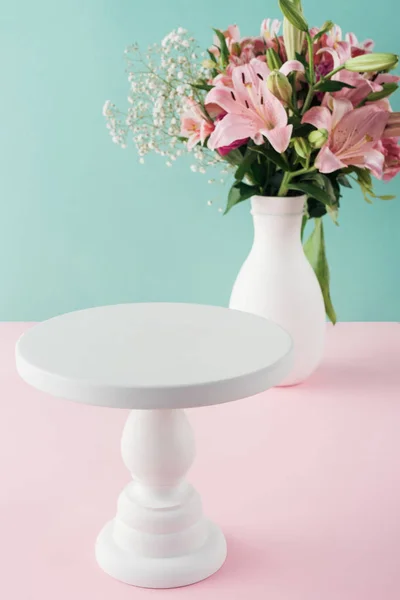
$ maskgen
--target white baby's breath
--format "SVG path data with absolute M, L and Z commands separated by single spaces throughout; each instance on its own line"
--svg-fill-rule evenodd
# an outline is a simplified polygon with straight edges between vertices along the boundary
M 209 80 L 210 71 L 202 65 L 201 53 L 194 40 L 184 28 L 180 27 L 166 35 L 160 44 L 152 44 L 144 57 L 136 44 L 129 46 L 125 52 L 129 85 L 128 105 L 127 112 L 121 112 L 110 100 L 104 104 L 103 111 L 112 141 L 125 149 L 130 139 L 136 147 L 140 163 L 144 164 L 144 158 L 150 151 L 164 157 L 167 166 L 172 166 L 177 157 L 189 154 L 194 162 L 190 167 L 192 171 L 202 173 L 220 163 L 220 158 L 217 153 L 209 151 L 206 147 L 198 145 L 193 151 L 189 151 L 186 143 L 180 136 L 180 126 L 181 116 L 187 109 L 188 99 L 201 100 L 201 92 L 190 85 L 199 80 Z

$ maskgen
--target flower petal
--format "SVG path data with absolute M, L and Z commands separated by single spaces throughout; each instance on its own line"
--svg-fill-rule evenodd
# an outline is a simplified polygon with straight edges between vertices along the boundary
M 251 84 L 258 87 L 259 78 L 257 76 L 255 69 L 248 64 L 246 65 L 238 66 L 233 69 L 232 76 L 233 83 L 235 92 L 240 100 L 244 103 L 245 100 L 248 99 L 248 94 L 246 84 Z
M 315 165 L 321 173 L 331 173 L 347 166 L 337 158 L 332 152 L 326 144 L 319 153 L 315 162 Z
M 345 38 L 348 43 L 352 46 L 358 46 L 358 40 L 355 34 L 351 32 L 350 32 L 346 34 Z
M 281 128 L 286 126 L 288 122 L 288 116 L 286 111 L 280 100 L 277 99 L 269 90 L 265 85 L 262 93 L 263 103 L 258 106 L 262 111 L 265 119 L 271 126 L 267 128 L 277 127 Z
M 397 83 L 400 81 L 400 77 L 392 74 L 386 73 L 381 73 L 376 77 L 375 82 L 376 84 L 391 83 Z
M 256 75 L 260 81 L 266 81 L 271 71 L 266 63 L 256 58 L 253 58 L 250 62 L 251 67 L 254 69 Z
M 187 148 L 190 152 L 200 141 L 200 134 L 199 132 L 195 132 L 188 138 L 187 144 Z
M 302 123 L 307 123 L 313 125 L 318 129 L 326 129 L 329 133 L 332 128 L 332 117 L 331 113 L 327 107 L 313 107 L 305 113 L 302 119 Z
M 282 127 L 277 127 L 273 129 L 261 129 L 261 133 L 266 137 L 276 151 L 281 154 L 281 153 L 285 152 L 289 144 L 293 128 L 292 124 Z
M 228 114 L 218 122 L 215 129 L 208 140 L 208 147 L 212 150 L 222 146 L 228 146 L 234 142 L 241 139 L 251 137 L 254 135 L 257 130 L 254 123 L 254 120 L 244 115 Z
M 333 130 L 331 145 L 330 146 L 333 152 L 340 155 L 341 159 L 347 162 L 350 157 L 360 155 L 371 149 L 374 143 L 378 142 L 381 138 L 390 114 L 371 105 L 348 111 Z
M 364 159 L 364 165 L 370 170 L 373 175 L 379 179 L 383 179 L 384 155 L 376 149 L 373 149 L 365 154 Z
M 334 129 L 337 125 L 345 115 L 353 110 L 353 105 L 349 100 L 343 99 L 339 99 L 333 98 L 332 101 L 333 110 L 332 117 L 332 126 Z
M 338 53 L 332 48 L 326 47 L 324 47 L 317 51 L 316 55 L 321 55 L 325 53 L 330 54 L 333 59 L 333 67 L 336 68 L 340 66 L 341 64 L 340 58 Z
M 239 99 L 238 93 L 230 88 L 221 85 L 216 87 L 209 91 L 205 99 L 205 104 L 206 108 L 215 106 L 218 106 L 228 113 L 241 114 L 245 111 L 245 107 Z
M 289 74 L 294 71 L 301 72 L 305 72 L 305 68 L 303 64 L 299 61 L 295 60 L 289 60 L 291 61 L 286 61 L 279 70 L 280 70 L 280 72 L 287 76 Z

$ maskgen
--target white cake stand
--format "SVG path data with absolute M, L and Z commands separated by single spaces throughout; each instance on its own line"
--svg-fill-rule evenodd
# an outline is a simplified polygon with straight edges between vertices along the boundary
M 226 557 L 226 541 L 219 528 L 203 516 L 200 496 L 185 478 L 195 454 L 193 434 L 183 409 L 227 402 L 254 395 L 279 383 L 288 373 L 292 365 L 291 341 L 289 335 L 276 325 L 260 317 L 228 309 L 199 305 L 155 303 L 107 306 L 67 314 L 39 324 L 22 336 L 16 347 L 17 368 L 21 377 L 34 387 L 53 395 L 88 404 L 131 409 L 122 437 L 122 459 L 134 478 L 119 495 L 116 517 L 103 528 L 96 542 L 96 559 L 106 573 L 123 582 L 143 587 L 166 588 L 188 585 L 206 578 L 219 570 Z

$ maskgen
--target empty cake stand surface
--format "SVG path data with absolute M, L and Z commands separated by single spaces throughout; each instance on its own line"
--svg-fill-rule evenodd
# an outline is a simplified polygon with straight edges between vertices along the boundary
M 203 515 L 200 496 L 185 477 L 195 455 L 193 432 L 183 409 L 223 403 L 251 396 L 278 384 L 288 373 L 292 365 L 292 345 L 289 335 L 276 325 L 260 317 L 224 308 L 186 304 L 152 303 L 108 306 L 74 312 L 51 319 L 35 326 L 22 336 L 15 349 L 18 373 L 29 384 L 52 395 L 83 403 L 109 407 L 131 409 L 122 437 L 122 457 L 133 478 L 120 495 L 115 518 L 105 525 L 96 542 L 96 559 L 106 573 L 123 582 L 143 587 L 164 588 L 183 586 L 199 581 L 215 573 L 226 559 L 226 542 L 221 530 Z

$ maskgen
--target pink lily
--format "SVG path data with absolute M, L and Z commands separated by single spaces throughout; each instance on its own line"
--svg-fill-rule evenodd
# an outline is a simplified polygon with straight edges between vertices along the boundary
M 334 98 L 332 102 L 333 106 L 333 113 L 326 107 L 314 107 L 307 111 L 303 117 L 302 122 L 312 124 L 318 129 L 326 129 L 329 134 L 327 142 L 321 149 L 314 164 L 321 173 L 330 173 L 351 165 L 368 168 L 375 176 L 382 177 L 383 164 L 384 160 L 383 154 L 374 148 L 381 138 L 388 119 L 388 113 L 373 105 L 373 104 L 356 109 L 354 109 L 350 101 L 342 99 L 338 100 Z
M 384 132 L 384 138 L 400 137 L 400 112 L 394 112 L 389 114 L 386 128 Z
M 200 141 L 203 146 L 205 141 L 214 130 L 214 125 L 206 116 L 203 112 L 199 104 L 192 100 L 188 100 L 188 109 L 181 117 L 181 135 L 188 138 L 187 146 L 188 150 L 192 150 Z
M 282 104 L 268 89 L 266 83 L 270 70 L 265 63 L 255 59 L 248 65 L 234 68 L 232 76 L 233 89 L 223 86 L 216 87 L 209 92 L 206 98 L 206 107 L 212 110 L 218 107 L 227 113 L 218 123 L 208 142 L 209 149 L 215 149 L 226 146 L 245 138 L 250 138 L 258 145 L 263 144 L 266 138 L 277 152 L 282 153 L 286 150 L 289 144 L 293 127 L 288 124 L 288 115 Z
M 337 99 L 348 99 L 355 107 L 367 97 L 370 93 L 380 91 L 382 90 L 382 85 L 377 81 L 369 80 L 359 73 L 343 70 L 333 76 L 332 80 L 346 83 L 354 87 L 352 88 L 344 88 L 338 92 L 334 92 L 334 97 Z
M 400 77 L 392 74 L 386 73 L 380 73 L 375 79 L 375 83 L 380 85 L 386 83 L 397 83 L 400 81 Z

